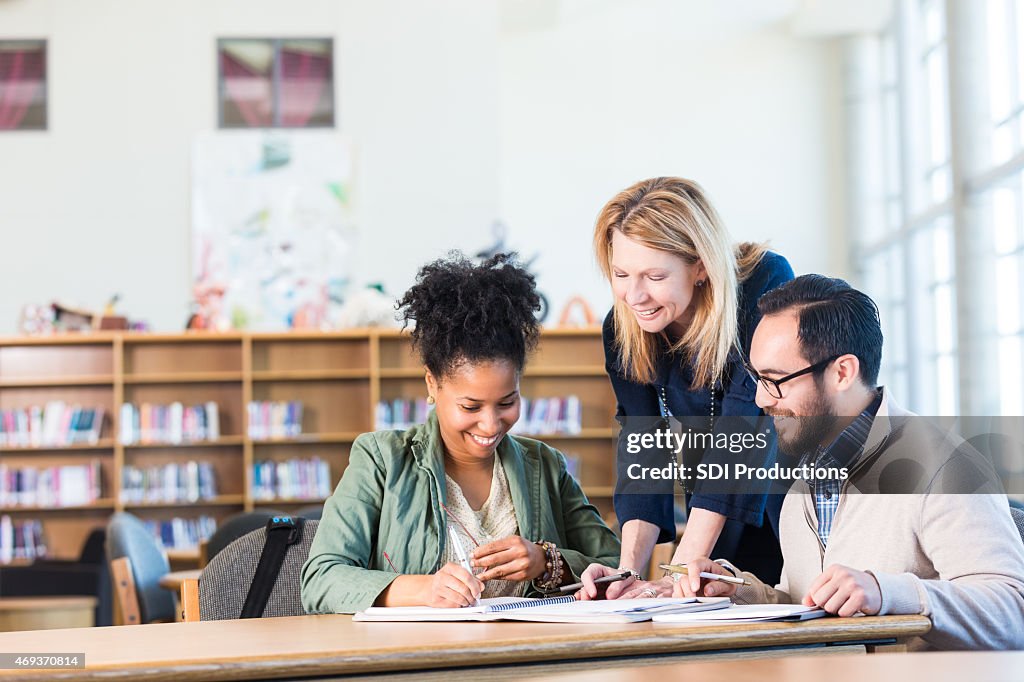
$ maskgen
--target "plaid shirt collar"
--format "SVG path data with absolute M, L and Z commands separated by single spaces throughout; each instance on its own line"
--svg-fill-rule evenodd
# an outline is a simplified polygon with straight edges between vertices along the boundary
M 874 419 L 881 405 L 882 397 L 882 392 L 877 389 L 875 397 L 864 411 L 826 447 L 819 446 L 812 451 L 807 453 L 801 458 L 800 465 L 810 465 L 813 461 L 819 466 L 824 465 L 851 468 L 859 458 L 870 431 Z

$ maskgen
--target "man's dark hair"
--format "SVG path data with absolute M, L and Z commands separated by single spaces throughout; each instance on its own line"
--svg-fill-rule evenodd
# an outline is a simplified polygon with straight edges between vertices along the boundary
M 415 283 L 398 302 L 399 318 L 406 328 L 411 320 L 416 322 L 411 334 L 414 348 L 427 368 L 439 381 L 462 363 L 501 360 L 509 360 L 519 371 L 523 368 L 528 354 L 536 347 L 540 327 L 534 314 L 541 309 L 533 275 L 518 265 L 516 254 L 498 254 L 477 265 L 458 252 L 451 252 L 448 257 L 425 265 L 419 272 Z
M 763 295 L 757 304 L 761 316 L 772 315 L 795 309 L 799 319 L 798 337 L 802 354 L 811 363 L 817 363 L 834 356 L 852 354 L 859 359 L 861 380 L 868 387 L 875 388 L 880 365 L 883 340 L 878 309 L 873 300 L 862 292 L 853 288 L 845 280 L 810 273 L 796 278 Z

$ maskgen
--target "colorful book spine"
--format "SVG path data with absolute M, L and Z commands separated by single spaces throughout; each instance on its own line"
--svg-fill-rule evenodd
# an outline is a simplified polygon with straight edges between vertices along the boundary
M 86 464 L 40 467 L 15 467 L 0 461 L 0 507 L 63 507 L 86 506 L 100 498 L 101 484 L 101 464 L 99 460 L 93 460 Z
M 157 540 L 163 548 L 180 550 L 197 548 L 200 542 L 209 538 L 216 529 L 216 519 L 204 515 L 197 518 L 181 518 L 177 517 L 167 520 L 147 520 L 143 522 L 149 531 Z
M 104 407 L 85 408 L 60 401 L 50 401 L 44 405 L 18 409 L 0 410 L 0 447 L 61 447 L 78 444 L 97 444 L 102 434 Z
M 221 436 L 218 404 L 212 402 L 187 407 L 177 401 L 168 405 L 154 405 L 147 403 L 136 405 L 127 402 L 121 406 L 120 425 L 120 440 L 123 445 L 148 444 L 162 444 L 175 445 L 192 442 L 217 441 Z
M 332 483 L 329 464 L 326 460 L 315 456 L 309 459 L 269 460 L 257 460 L 253 466 L 253 475 L 252 498 L 259 500 L 316 500 L 325 499 L 330 496 Z
M 404 399 L 399 398 L 389 401 L 379 401 L 376 410 L 376 430 L 387 430 L 391 429 L 402 430 L 410 428 L 415 425 L 425 422 L 429 413 L 429 406 L 424 398 L 414 399 Z
M 251 440 L 279 440 L 298 437 L 302 432 L 303 403 L 299 401 L 253 401 L 248 404 L 247 409 L 248 433 Z
M 185 503 L 209 499 L 217 497 L 217 487 L 215 471 L 211 462 L 188 461 L 188 462 L 170 462 L 160 465 L 142 468 L 126 465 L 122 469 L 121 501 L 126 504 Z
M 563 397 L 549 397 L 532 399 L 522 398 L 521 403 L 520 419 L 513 428 L 511 432 L 527 435 L 578 435 L 582 429 L 582 405 L 578 396 L 571 395 Z
M 7 564 L 17 560 L 31 561 L 40 558 L 45 558 L 48 552 L 43 529 L 41 521 L 32 519 L 26 520 L 14 520 L 10 515 L 2 515 L 0 519 L 0 565 Z

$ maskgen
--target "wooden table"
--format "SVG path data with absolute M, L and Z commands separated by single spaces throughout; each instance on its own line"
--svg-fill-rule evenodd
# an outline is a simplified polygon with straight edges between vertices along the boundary
M 836 656 L 791 656 L 762 660 L 705 661 L 652 666 L 623 666 L 608 670 L 561 674 L 527 678 L 533 682 L 649 682 L 653 679 L 664 680 L 702 680 L 710 682 L 761 682 L 765 680 L 783 680 L 797 682 L 865 682 L 873 680 L 927 680 L 931 682 L 995 682 L 1021 678 L 1024 667 L 1024 651 L 1006 652 L 935 652 L 869 656 L 844 655 Z
M 888 641 L 924 634 L 931 628 L 929 619 L 918 616 L 900 616 L 814 620 L 801 623 L 762 623 L 739 625 L 617 624 L 590 625 L 506 622 L 462 623 L 356 623 L 346 614 L 223 621 L 212 621 L 0 634 L 0 652 L 85 652 L 87 669 L 59 671 L 61 680 L 229 680 L 289 678 L 448 669 L 444 677 L 516 676 L 573 667 L 605 668 L 609 657 L 631 657 L 629 663 L 698 652 L 746 653 L 815 646 L 797 651 L 826 650 L 825 645 L 857 645 L 862 653 L 866 642 Z M 0 679 L 35 679 L 39 677 L 24 672 L 0 671 Z M 509 667 L 520 664 L 536 664 L 528 667 Z
M 159 586 L 165 589 L 173 591 L 178 595 L 182 584 L 185 580 L 192 579 L 198 579 L 201 573 L 201 569 L 187 569 L 189 570 L 173 571 L 168 573 L 161 577 L 159 581 Z
M 62 628 L 86 628 L 94 626 L 94 610 L 97 604 L 96 596 L 41 596 L 39 597 L 0 597 L 0 632 L 10 632 L 32 630 L 44 630 Z

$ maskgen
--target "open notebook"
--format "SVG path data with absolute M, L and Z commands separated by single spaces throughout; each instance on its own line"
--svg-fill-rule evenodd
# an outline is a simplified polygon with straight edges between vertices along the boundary
M 517 620 L 537 622 L 591 623 L 607 623 L 647 621 L 657 614 L 682 613 L 729 607 L 729 598 L 678 598 L 632 599 L 609 601 L 578 601 L 571 596 L 540 599 L 509 597 L 482 599 L 477 606 L 460 608 L 406 607 L 371 607 L 354 615 L 353 620 L 360 621 L 474 621 Z
M 767 621 L 798 621 L 814 619 L 829 615 L 825 611 L 819 608 L 795 604 L 734 604 L 713 612 L 693 613 L 678 613 L 658 614 L 653 617 L 654 622 L 673 623 L 733 623 Z

